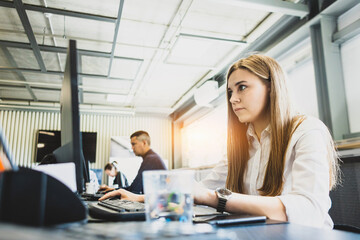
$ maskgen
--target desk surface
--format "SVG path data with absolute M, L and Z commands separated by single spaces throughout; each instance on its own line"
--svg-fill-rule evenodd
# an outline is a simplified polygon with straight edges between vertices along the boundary
M 306 239 L 336 239 L 347 240 L 360 239 L 360 234 L 353 233 L 335 230 L 330 230 L 320 229 L 289 223 L 290 224 L 253 225 L 249 226 L 241 225 L 223 228 L 219 228 L 211 230 L 207 233 L 193 235 L 189 231 L 183 235 L 179 234 L 156 235 L 148 236 L 152 233 L 149 229 L 149 224 L 145 222 L 131 222 L 121 223 L 90 223 L 82 225 L 72 225 L 69 227 L 61 229 L 57 228 L 39 228 L 27 227 L 13 224 L 1 223 L 0 226 L 1 239 L 23 239 L 21 240 L 34 239 L 42 240 L 49 239 L 53 240 L 62 239 L 66 240 L 75 239 L 138 239 L 140 240 L 145 239 L 144 233 L 148 234 L 146 239 L 171 239 L 175 240 L 180 239 L 185 240 L 189 239 L 194 240 L 204 239 L 209 240 L 215 239 L 244 240 L 272 239 L 273 240 L 292 240 L 297 239 L 301 240 Z M 205 231 L 209 230 L 210 225 L 206 224 L 200 225 L 198 224 L 194 226 L 202 226 Z

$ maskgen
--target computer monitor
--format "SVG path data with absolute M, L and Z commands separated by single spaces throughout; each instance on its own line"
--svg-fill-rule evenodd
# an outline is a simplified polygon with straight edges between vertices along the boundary
M 50 154 L 55 150 L 61 146 L 61 131 L 53 130 L 47 130 L 39 129 L 35 134 L 36 139 L 35 150 L 35 162 L 41 162 Z M 97 132 L 81 132 L 83 152 L 85 160 L 91 163 L 96 163 L 96 154 L 97 136 Z
M 84 192 L 85 182 L 89 182 L 89 172 L 88 165 L 85 161 L 82 149 L 82 142 L 80 128 L 79 103 L 78 89 L 77 52 L 75 40 L 69 40 L 69 46 L 67 52 L 66 67 L 65 65 L 64 78 L 62 84 L 60 100 L 61 128 L 61 147 L 57 149 L 53 152 L 58 163 L 73 162 L 75 163 L 76 173 L 76 184 L 78 193 Z

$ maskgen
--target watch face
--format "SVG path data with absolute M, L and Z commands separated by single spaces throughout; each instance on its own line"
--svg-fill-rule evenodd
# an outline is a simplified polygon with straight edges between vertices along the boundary
M 216 190 L 220 197 L 227 198 L 233 193 L 229 190 L 225 188 L 219 188 L 217 189 Z

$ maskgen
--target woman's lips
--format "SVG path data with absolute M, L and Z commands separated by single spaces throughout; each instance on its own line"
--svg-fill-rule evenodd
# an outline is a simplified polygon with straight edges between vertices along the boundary
M 238 108 L 234 108 L 234 111 L 237 112 L 243 110 L 245 108 L 236 107 Z

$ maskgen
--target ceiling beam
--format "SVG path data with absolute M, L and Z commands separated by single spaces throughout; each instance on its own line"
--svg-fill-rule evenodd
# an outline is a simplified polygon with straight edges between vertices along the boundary
M 66 10 L 53 8 L 40 6 L 32 5 L 28 4 L 24 4 L 25 9 L 28 10 L 45 13 L 52 13 L 52 14 L 68 16 L 73 17 L 86 19 L 100 21 L 113 23 L 116 22 L 116 18 L 111 17 L 107 16 L 99 15 L 92 14 L 79 12 Z
M 68 16 L 73 17 L 100 21 L 113 23 L 116 22 L 116 18 L 107 16 L 99 15 L 92 14 L 66 10 L 62 9 L 53 8 L 40 6 L 28 4 L 23 4 L 24 9 L 27 10 L 45 13 L 50 13 L 58 15 Z M 0 1 L 0 6 L 5 7 L 11 8 L 15 8 L 15 6 L 12 2 L 1 0 Z
M 21 0 L 14 0 L 14 5 L 18 13 L 20 19 L 22 23 L 24 29 L 28 38 L 33 51 L 35 57 L 42 72 L 46 72 L 46 68 L 42 57 L 40 51 L 39 47 L 36 41 L 36 39 L 31 26 L 27 15 L 24 8 L 23 4 Z
M 117 17 L 115 24 L 115 28 L 113 40 L 111 52 L 110 56 L 110 60 L 108 72 L 107 76 L 110 77 L 110 74 L 112 66 L 112 61 L 113 63 L 115 49 L 118 35 L 120 22 L 123 8 L 124 2 L 124 0 L 120 0 Z
M 37 82 L 26 82 L 26 80 L 15 81 L 13 80 L 8 80 L 0 79 L 0 86 L 2 87 L 15 88 L 22 88 L 31 86 L 31 89 L 36 90 L 49 90 L 60 91 L 62 86 L 61 83 L 57 83 Z M 86 87 L 79 85 L 79 90 L 81 90 L 85 93 L 102 94 L 113 94 L 126 96 L 128 94 L 124 94 L 124 92 L 117 90 L 107 88 L 87 87 Z
M 2 7 L 15 8 L 14 3 L 12 2 L 7 1 L 3 0 L 0 0 L 0 6 Z
M 360 19 L 358 19 L 343 29 L 334 33 L 332 37 L 332 39 L 333 43 L 340 44 L 357 35 L 360 34 Z
M 26 80 L 21 71 L 15 71 L 21 81 L 25 82 L 25 86 L 28 91 L 33 99 L 34 101 L 38 101 L 37 97 L 36 96 L 32 90 L 29 84 L 26 83 Z M 1 47 L 2 50 L 10 64 L 11 65 L 16 68 L 17 68 L 17 65 L 11 54 L 6 47 Z
M 285 15 L 301 17 L 302 18 L 308 15 L 309 14 L 309 10 L 307 5 L 302 3 L 295 3 L 279 0 L 211 0 L 222 4 L 226 4 L 240 7 L 244 8 L 253 9 L 261 11 L 268 12 L 281 13 Z
M 82 55 L 97 57 L 111 58 L 111 53 L 107 52 L 94 51 L 81 49 L 78 49 L 78 54 Z M 15 42 L 3 40 L 0 40 L 0 46 L 1 46 L 26 49 L 32 49 L 30 44 L 29 43 Z M 40 50 L 42 51 L 58 53 L 62 53 L 66 54 L 67 52 L 67 48 L 63 47 L 54 46 L 46 45 L 38 45 Z M 117 56 L 113 56 L 113 58 L 118 59 L 120 59 L 132 61 L 139 61 L 143 63 L 144 59 L 125 57 Z
M 30 43 L 14 42 L 12 41 L 0 40 L 0 46 L 6 47 L 19 48 L 26 49 L 30 49 L 30 50 L 32 49 Z
M 66 37 L 69 39 L 71 39 L 79 41 L 83 41 L 91 43 L 107 44 L 111 45 L 113 42 L 108 40 L 103 40 L 99 39 L 89 38 L 77 36 L 67 34 Z M 164 49 L 153 46 L 137 44 L 133 43 L 117 42 L 117 45 L 132 47 L 148 49 L 153 50 L 164 50 Z M 63 34 L 57 34 L 49 33 L 37 32 L 39 33 L 34 32 L 35 36 L 40 37 L 59 38 L 63 38 Z M 25 34 L 25 32 L 21 30 L 16 30 L 12 29 L 12 30 L 1 28 L 0 29 L 0 35 L 9 33 L 14 34 Z
M 180 37 L 193 39 L 195 38 L 199 39 L 212 40 L 222 42 L 226 42 L 238 45 L 243 45 L 248 43 L 246 41 L 230 39 L 222 38 L 211 37 L 209 36 L 199 35 L 191 34 L 181 33 L 177 36 L 180 38 Z
M 64 74 L 64 72 L 58 71 L 47 71 L 46 73 L 42 73 L 40 69 L 21 68 L 15 67 L 0 67 L 0 71 L 13 71 L 18 72 L 16 71 L 25 72 L 29 72 L 42 74 L 57 75 L 63 76 Z M 123 78 L 107 77 L 107 75 L 90 74 L 84 73 L 79 73 L 80 78 L 81 77 L 96 78 L 105 78 L 109 80 L 129 81 L 131 81 L 131 83 L 134 79 Z

